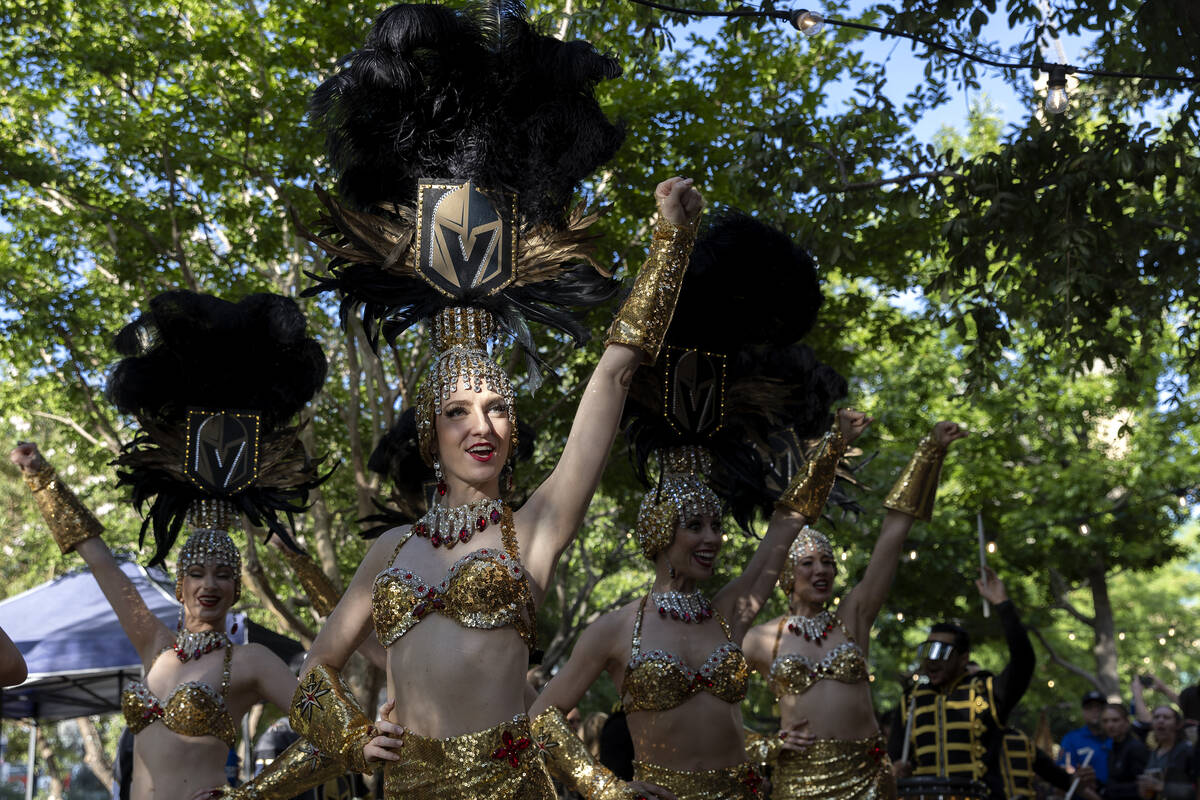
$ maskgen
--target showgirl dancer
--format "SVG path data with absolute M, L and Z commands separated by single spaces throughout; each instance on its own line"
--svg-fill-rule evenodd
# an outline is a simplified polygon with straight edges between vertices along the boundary
M 141 430 L 116 459 L 120 483 L 130 487 L 136 508 L 151 503 L 141 534 L 151 531 L 156 548 L 150 564 L 163 563 L 184 523 L 191 531 L 176 561 L 176 595 L 182 606 L 177 631 L 172 631 L 151 614 L 101 537 L 102 526 L 29 442 L 19 445 L 9 456 L 18 464 L 62 553 L 78 552 L 90 568 L 145 666 L 145 679 L 129 684 L 122 697 L 122 710 L 134 736 L 133 800 L 176 800 L 224 783 L 227 754 L 236 742 L 240 719 L 252 705 L 268 701 L 286 709 L 297 682 L 285 663 L 260 644 L 233 646 L 225 629 L 227 614 L 240 595 L 241 554 L 229 535 L 243 516 L 292 542 L 278 512 L 301 512 L 309 490 L 320 482 L 316 463 L 307 456 L 290 421 L 321 387 L 327 366 L 319 345 L 305 334 L 305 319 L 293 301 L 272 295 L 251 295 L 237 304 L 181 290 L 155 296 L 148 311 L 117 334 L 116 347 L 124 357 L 110 377 L 107 393 L 120 411 L 134 416 Z M 299 744 L 276 764 L 302 763 L 305 777 L 316 783 L 342 769 L 333 761 L 318 763 L 311 749 Z M 264 781 L 262 799 L 292 797 L 299 784 Z
M 709 601 L 697 585 L 712 577 L 723 540 L 723 496 L 755 506 L 774 461 L 798 454 L 773 450 L 769 434 L 788 426 L 796 443 L 820 434 L 828 425 L 830 404 L 845 393 L 845 382 L 831 369 L 817 362 L 806 345 L 793 344 L 811 328 L 821 299 L 812 260 L 780 232 L 735 213 L 721 219 L 698 241 L 664 353 L 654 370 L 639 371 L 626 410 L 630 440 L 641 475 L 647 477 L 647 461 L 656 460 L 662 479 L 645 494 L 635 529 L 643 554 L 654 563 L 654 583 L 646 597 L 601 617 L 583 632 L 570 658 L 531 707 L 536 731 L 553 745 L 546 752 L 554 773 L 587 798 L 618 798 L 628 791 L 582 750 L 561 714 L 576 705 L 600 673 L 606 669 L 619 689 L 634 744 L 636 790 L 643 795 L 668 796 L 646 784 L 662 787 L 681 800 L 727 800 L 758 797 L 766 787 L 756 766 L 747 761 L 740 710 L 750 670 L 738 646 L 777 579 L 789 545 L 805 523 L 818 517 L 833 484 L 835 467 L 846 447 L 870 422 L 858 412 L 843 411 L 809 463 L 784 492 L 751 561 Z
M 535 615 L 559 557 L 576 533 L 603 470 L 632 374 L 640 363 L 654 360 L 672 313 L 703 200 L 687 179 L 668 179 L 655 192 L 660 214 L 651 254 L 615 321 L 555 470 L 518 510 L 504 501 L 517 416 L 513 384 L 489 354 L 489 344 L 501 331 L 513 337 L 537 366 L 527 321 L 543 322 L 581 340 L 587 332 L 568 310 L 610 298 L 615 288 L 585 254 L 591 216 L 566 211 L 577 184 L 615 151 L 622 134 L 605 119 L 593 97 L 593 85 L 620 72 L 584 42 L 563 43 L 533 31 L 518 4 L 502 3 L 487 17 L 434 5 L 397 5 L 380 15 L 365 44 L 314 95 L 314 115 L 325 127 L 341 200 L 322 194 L 328 213 L 325 231 L 312 237 L 333 257 L 316 290 L 340 293 L 344 318 L 360 311 L 369 336 L 392 338 L 419 320 L 428 320 L 435 360 L 414 402 L 422 453 L 438 477 L 437 504 L 415 523 L 380 535 L 312 647 L 292 708 L 292 727 L 322 750 L 362 772 L 384 760 L 384 797 L 552 799 L 554 791 L 525 715 L 525 673 L 535 633 Z M 341 681 L 339 670 L 372 625 L 387 652 L 389 713 L 374 726 Z
M 916 519 L 930 520 L 940 468 L 948 446 L 968 432 L 952 422 L 938 422 L 924 439 L 884 503 L 888 511 L 864 576 L 832 612 L 827 608 L 834 595 L 837 560 L 828 537 L 807 527 L 793 540 L 779 583 L 789 599 L 790 613 L 754 627 L 745 638 L 747 660 L 766 678 L 780 705 L 782 729 L 773 754 L 778 758 L 772 781 L 774 797 L 785 799 L 808 798 L 827 800 L 876 800 L 895 797 L 896 791 L 885 743 L 876 720 L 870 694 L 867 660 L 870 630 L 891 586 L 909 531 Z

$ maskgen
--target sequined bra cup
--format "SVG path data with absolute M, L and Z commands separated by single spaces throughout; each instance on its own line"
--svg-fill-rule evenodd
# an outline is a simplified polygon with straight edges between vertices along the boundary
M 149 689 L 144 680 L 132 681 L 122 693 L 122 711 L 129 729 L 136 735 L 160 719 L 169 730 L 183 736 L 214 736 L 231 748 L 235 747 L 237 736 L 237 726 L 226 705 L 230 682 L 230 665 L 233 647 L 225 647 L 222 684 L 219 693 L 204 681 L 190 681 L 179 685 L 171 693 L 164 704 Z
M 739 703 L 746 697 L 750 669 L 740 648 L 731 640 L 715 648 L 698 670 L 693 670 L 675 655 L 660 649 L 641 653 L 641 630 L 647 597 L 642 598 L 635 621 L 630 659 L 626 667 L 622 690 L 626 712 L 647 711 L 666 711 L 679 706 L 701 691 L 705 691 L 729 703 Z M 728 639 L 730 635 L 729 625 L 719 613 L 713 612 Z
M 376 577 L 372 595 L 372 615 L 377 637 L 384 648 L 392 645 L 431 613 L 441 613 L 466 628 L 495 629 L 512 625 L 529 646 L 533 648 L 533 600 L 519 554 L 513 529 L 511 509 L 505 504 L 501 526 L 502 548 L 483 548 L 470 552 L 454 563 L 439 582 L 433 582 L 415 572 L 394 563 L 400 549 L 413 535 L 411 530 L 402 537 L 392 556 L 392 563 Z
M 767 680 L 769 686 L 776 698 L 802 694 L 821 680 L 830 679 L 845 683 L 857 683 L 869 680 L 869 670 L 864 654 L 846 630 L 841 620 L 836 618 L 839 626 L 848 639 L 832 649 L 822 658 L 816 661 L 797 653 L 779 654 L 780 642 L 786 618 L 780 620 L 774 645 L 771 668 Z

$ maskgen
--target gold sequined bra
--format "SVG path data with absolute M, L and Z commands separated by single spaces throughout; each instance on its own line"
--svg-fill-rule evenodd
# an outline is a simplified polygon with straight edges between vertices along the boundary
M 677 707 L 701 691 L 705 691 L 729 703 L 738 703 L 745 699 L 750 669 L 740 648 L 731 640 L 715 648 L 698 670 L 693 670 L 675 655 L 660 649 L 641 653 L 641 630 L 648 594 L 639 605 L 634 628 L 630 660 L 627 664 L 622 688 L 625 710 L 630 713 L 637 711 L 665 711 Z M 728 624 L 719 613 L 713 612 L 728 640 L 731 636 Z
M 214 736 L 232 749 L 237 740 L 237 726 L 226 705 L 230 682 L 230 665 L 233 647 L 225 647 L 222 683 L 218 694 L 206 681 L 191 681 L 178 685 L 163 704 L 150 690 L 143 680 L 132 681 L 122 693 L 122 711 L 129 729 L 136 735 L 160 719 L 169 730 L 183 736 Z
M 846 629 L 840 618 L 835 617 L 840 628 L 847 637 L 847 641 L 834 647 L 822 658 L 816 661 L 797 653 L 779 654 L 780 641 L 787 617 L 780 620 L 773 649 L 771 669 L 768 678 L 768 685 L 776 697 L 802 694 L 821 680 L 830 679 L 846 683 L 857 683 L 869 680 L 869 670 L 863 653 Z
M 411 530 L 402 537 L 393 554 L 391 564 L 376 577 L 372 595 L 372 615 L 377 637 L 384 648 L 392 645 L 430 613 L 441 613 L 466 628 L 494 629 L 512 625 L 530 647 L 534 647 L 534 603 L 525 573 L 520 561 L 510 508 L 506 503 L 503 507 L 501 526 L 502 549 L 484 548 L 470 552 L 453 564 L 439 583 L 432 582 L 414 572 L 394 563 L 400 549 L 413 535 Z

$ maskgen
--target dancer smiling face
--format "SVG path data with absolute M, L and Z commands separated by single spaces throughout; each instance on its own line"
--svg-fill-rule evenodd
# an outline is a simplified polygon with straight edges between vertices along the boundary
M 500 475 L 512 451 L 513 428 L 511 403 L 485 383 L 478 393 L 460 383 L 434 418 L 437 460 L 448 489 L 446 500 L 448 505 L 458 505 L 486 497 L 495 498 L 500 496 Z
M 239 576 L 232 565 L 210 560 L 202 564 L 192 564 L 184 570 L 181 583 L 182 602 L 184 607 L 184 624 L 188 631 L 197 632 L 208 630 L 224 631 L 226 615 L 237 600 Z
M 717 559 L 724 539 L 721 514 L 702 513 L 689 515 L 679 521 L 670 544 L 655 557 L 656 573 L 656 588 L 680 588 L 693 589 L 695 583 L 712 577 Z
M 826 606 L 833 597 L 837 570 L 837 562 L 832 552 L 824 550 L 807 553 L 796 561 L 792 588 L 790 596 L 792 609 L 797 613 L 807 616 L 813 616 Z

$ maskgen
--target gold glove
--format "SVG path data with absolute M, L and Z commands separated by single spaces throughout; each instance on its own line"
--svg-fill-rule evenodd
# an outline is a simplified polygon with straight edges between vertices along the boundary
M 293 743 L 251 780 L 236 788 L 226 787 L 212 797 L 224 800 L 287 800 L 346 773 L 346 767 L 338 761 L 322 754 L 313 744 L 302 738 Z
M 80 542 L 100 535 L 103 531 L 103 526 L 90 510 L 80 501 L 69 487 L 58 476 L 51 466 L 46 464 L 32 472 L 23 472 L 24 479 L 33 494 L 36 503 L 62 553 L 71 553 Z
M 779 754 L 782 750 L 783 741 L 778 734 L 773 735 L 761 734 L 746 728 L 745 733 L 745 752 L 747 761 L 756 764 L 765 764 L 772 763 L 777 760 Z
M 775 505 L 801 513 L 811 523 L 819 519 L 835 481 L 837 464 L 844 454 L 847 445 L 836 416 L 833 427 L 822 439 L 813 455 L 807 462 L 803 471 L 796 474 Z
M 293 730 L 309 741 L 326 756 L 337 760 L 350 770 L 362 773 L 373 771 L 373 767 L 368 766 L 363 749 L 378 733 L 337 670 L 325 665 L 318 665 L 308 672 L 301 681 L 294 695 L 289 717 Z
M 927 522 L 931 519 L 941 469 L 946 452 L 945 448 L 939 445 L 932 435 L 926 435 L 919 443 L 910 461 L 885 499 L 883 507 L 912 516 Z
M 562 711 L 552 706 L 540 714 L 532 723 L 532 734 L 545 753 L 547 767 L 553 777 L 588 800 L 627 800 L 635 795 L 627 784 L 619 779 L 609 770 L 597 762 L 568 724 Z
M 321 617 L 327 617 L 340 600 L 340 593 L 314 559 L 303 553 L 293 550 L 285 545 L 282 549 L 285 558 L 289 564 L 309 599 L 316 614 Z
M 617 313 L 610 328 L 606 344 L 623 344 L 641 350 L 648 364 L 656 360 L 675 309 L 693 245 L 700 216 L 687 225 L 677 225 L 660 217 L 654 232 L 652 246 L 647 260 L 638 273 L 630 294 Z

